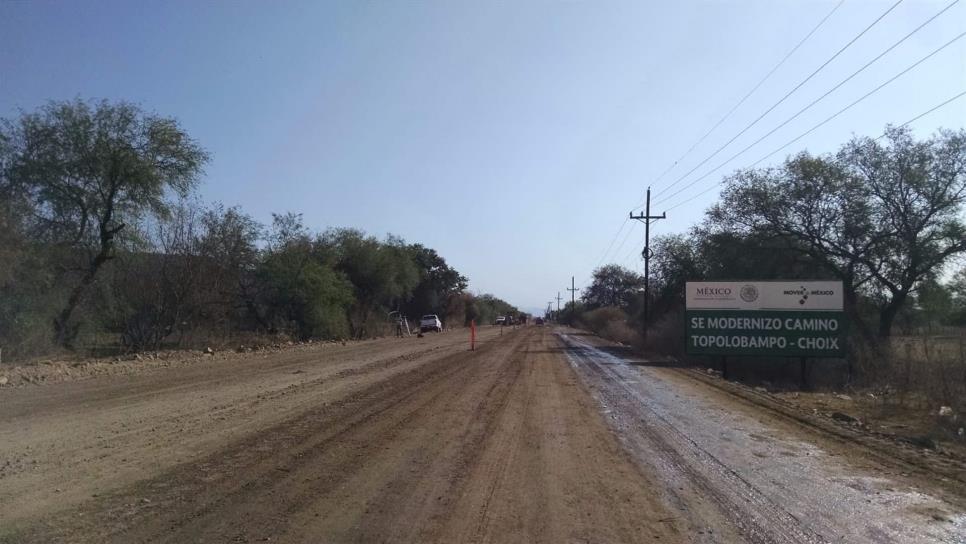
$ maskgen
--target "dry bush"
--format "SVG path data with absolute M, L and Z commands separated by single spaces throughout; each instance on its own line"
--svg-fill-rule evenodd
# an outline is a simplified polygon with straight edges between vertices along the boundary
M 602 332 L 607 323 L 617 321 L 626 321 L 626 314 L 618 308 L 614 307 L 605 307 L 586 312 L 579 316 L 577 323 L 580 327 L 590 330 L 598 334 Z
M 862 366 L 873 366 L 876 362 L 880 368 L 874 381 L 885 394 L 886 399 L 894 403 L 933 409 L 940 405 L 951 406 L 960 414 L 966 413 L 966 335 L 953 336 L 897 336 L 890 339 L 890 344 L 883 361 L 866 361 Z
M 604 307 L 581 314 L 577 320 L 577 326 L 591 331 L 606 339 L 630 345 L 637 345 L 640 341 L 640 335 L 627 323 L 627 316 L 624 311 L 616 307 Z
M 605 324 L 602 331 L 598 334 L 603 337 L 616 342 L 627 345 L 636 345 L 640 343 L 641 339 L 640 334 L 632 328 L 624 321 L 610 321 Z
M 634 346 L 642 350 L 677 357 L 685 357 L 685 323 L 683 311 L 679 309 L 667 313 L 649 327 L 647 338 Z

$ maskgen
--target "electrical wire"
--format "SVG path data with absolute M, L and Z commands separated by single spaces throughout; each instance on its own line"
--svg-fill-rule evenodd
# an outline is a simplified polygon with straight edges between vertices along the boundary
M 599 268 L 604 261 L 608 255 L 611 249 L 623 230 L 630 220 L 629 217 L 625 217 L 625 218 L 617 232 L 615 234 L 607 248 L 599 260 L 595 268 Z
M 658 196 L 689 176 L 695 171 L 717 155 L 782 103 L 851 46 L 899 5 L 904 0 L 898 0 L 881 14 L 873 21 L 810 74 L 789 91 L 781 98 L 724 144 L 686 173 L 658 192 L 655 196 Z
M 747 168 L 752 168 L 756 166 L 831 120 L 861 100 L 860 99 L 810 129 L 754 162 Z M 966 89 L 948 99 L 903 123 L 897 127 L 902 128 L 928 115 L 961 98 L 966 96 Z M 694 195 L 678 203 L 667 209 L 669 211 L 679 207 L 705 194 L 726 182 L 727 178 Z M 874 139 L 878 140 L 886 135 L 885 134 Z
M 777 64 L 771 68 L 769 72 L 722 117 L 683 154 L 662 172 L 653 182 L 655 184 L 659 183 L 664 177 L 668 173 L 693 151 L 700 144 L 722 124 L 762 86 L 803 44 L 811 38 L 837 10 L 841 7 L 845 0 L 841 0 L 781 59 Z M 636 206 L 635 210 L 641 206 Z
M 637 222 L 635 222 L 631 229 L 627 233 L 621 243 L 615 251 L 614 254 L 616 255 L 620 254 L 621 249 L 623 248 L 632 233 L 634 233 Z
M 955 5 L 961 0 L 955 0 L 925 21 L 881 53 L 827 91 L 794 114 L 747 146 L 741 151 L 731 157 L 730 161 L 773 134 L 801 115 L 803 113 L 834 92 L 867 68 L 890 52 Z M 680 190 L 667 197 L 671 198 L 682 191 Z
M 963 32 L 918 60 L 861 97 L 785 144 L 765 157 L 753 163 L 752 167 L 791 144 L 797 141 L 845 112 L 918 66 L 930 58 L 966 36 L 966 32 Z M 756 142 L 743 149 L 690 183 L 666 198 L 672 198 L 718 170 L 735 158 L 748 150 Z

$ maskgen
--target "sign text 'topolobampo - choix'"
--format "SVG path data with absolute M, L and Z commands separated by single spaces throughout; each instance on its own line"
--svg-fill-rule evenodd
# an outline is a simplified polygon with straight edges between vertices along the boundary
M 839 357 L 844 355 L 845 327 L 842 284 L 836 281 L 756 281 L 740 282 L 687 282 L 686 287 L 686 331 L 687 353 L 698 355 L 759 355 L 782 356 Z

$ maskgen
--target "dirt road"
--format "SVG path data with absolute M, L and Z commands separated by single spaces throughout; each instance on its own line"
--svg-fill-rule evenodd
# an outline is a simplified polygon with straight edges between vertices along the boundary
M 857 542 L 964 541 L 966 519 L 955 498 L 934 496 L 889 473 L 889 468 L 853 452 L 847 455 L 779 418 L 761 414 L 705 385 L 667 371 L 619 359 L 573 332 L 532 327 L 509 331 L 485 328 L 477 351 L 468 353 L 464 334 L 450 333 L 240 357 L 139 374 L 0 390 L 0 542 Z

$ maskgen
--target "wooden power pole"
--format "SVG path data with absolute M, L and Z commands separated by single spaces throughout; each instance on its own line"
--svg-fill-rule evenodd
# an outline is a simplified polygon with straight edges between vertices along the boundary
M 575 313 L 575 294 L 579 289 L 575 287 L 575 278 L 576 277 L 572 276 L 572 283 L 571 288 L 566 289 L 571 292 L 571 312 L 570 317 L 571 325 L 573 325 L 573 320 Z
M 644 261 L 644 274 L 645 280 L 644 293 L 645 297 L 644 302 L 644 336 L 647 337 L 648 328 L 649 306 L 649 260 L 652 255 L 649 245 L 649 225 L 652 220 L 666 219 L 666 213 L 662 212 L 660 216 L 654 216 L 650 215 L 650 186 L 647 189 L 644 213 L 635 215 L 631 211 L 629 215 L 630 219 L 638 220 L 643 222 L 645 226 L 645 234 L 644 247 L 642 254 Z

